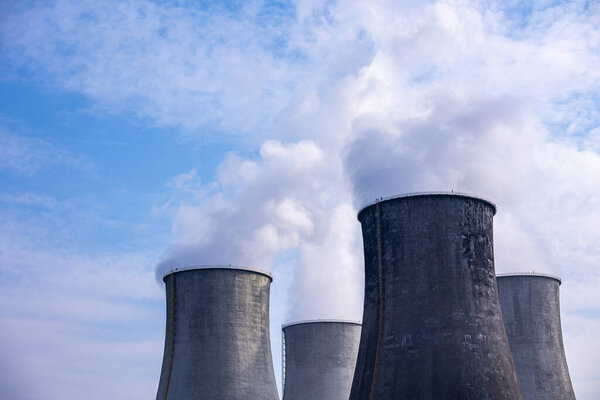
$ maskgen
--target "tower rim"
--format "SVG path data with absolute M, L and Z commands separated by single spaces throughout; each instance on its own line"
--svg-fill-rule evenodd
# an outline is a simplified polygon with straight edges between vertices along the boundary
M 308 324 L 323 323 L 341 323 L 362 326 L 361 322 L 355 320 L 341 319 L 313 319 L 309 320 L 301 320 L 287 323 L 282 325 L 282 330 L 286 328 L 291 326 Z
M 484 197 L 477 195 L 464 192 L 448 191 L 425 191 L 421 192 L 413 192 L 382 197 L 362 204 L 357 213 L 357 219 L 362 212 L 380 202 L 384 202 L 399 199 L 415 197 L 451 196 L 474 199 L 481 201 L 489 205 L 493 210 L 493 214 L 495 215 L 497 211 L 497 205 L 490 200 Z
M 251 272 L 259 274 L 265 276 L 269 278 L 272 283 L 273 278 L 270 273 L 260 269 L 252 267 L 240 266 L 228 264 L 221 265 L 215 264 L 217 265 L 194 265 L 174 268 L 163 274 L 162 278 L 163 282 L 167 276 L 181 272 L 187 271 L 200 270 L 233 270 Z
M 504 273 L 496 274 L 496 278 L 515 277 L 536 277 L 552 279 L 558 281 L 559 285 L 563 284 L 562 283 L 562 279 L 558 276 L 545 273 L 541 273 L 532 271 L 533 272 L 516 272 Z

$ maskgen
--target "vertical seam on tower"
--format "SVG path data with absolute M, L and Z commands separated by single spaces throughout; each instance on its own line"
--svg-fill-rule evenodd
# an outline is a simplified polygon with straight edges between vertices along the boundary
M 375 204 L 376 208 L 376 227 L 377 249 L 378 275 L 379 313 L 378 330 L 377 345 L 373 373 L 373 377 L 370 395 L 370 400 L 374 399 L 380 353 L 382 339 L 383 323 L 383 307 L 384 303 L 383 294 L 383 275 L 382 252 L 381 227 L 380 204 L 378 199 Z
M 170 314 L 169 323 L 169 362 L 166 379 L 164 395 L 163 399 L 166 400 L 167 398 L 170 380 L 172 370 L 174 347 L 174 325 L 175 313 L 174 309 L 175 293 L 175 274 L 172 274 L 171 277 L 170 293 L 169 295 L 170 299 L 169 316 Z
M 282 399 L 285 394 L 285 390 L 286 370 L 286 350 L 285 333 L 283 329 L 282 330 Z

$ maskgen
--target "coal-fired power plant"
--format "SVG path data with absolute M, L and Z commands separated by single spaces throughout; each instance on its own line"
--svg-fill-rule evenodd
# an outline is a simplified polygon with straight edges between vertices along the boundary
M 283 367 L 284 378 L 283 400 L 348 400 L 355 369 L 361 330 L 361 325 L 357 322 L 337 320 L 317 320 L 291 323 L 283 326 Z
M 271 276 L 263 272 L 247 268 L 223 266 L 185 268 L 174 270 L 164 276 L 167 302 L 167 317 L 164 356 L 156 400 L 192 400 L 199 399 L 222 400 L 278 400 L 269 336 L 269 303 Z
M 563 345 L 559 299 L 560 279 L 550 275 L 531 273 L 495 274 L 493 243 L 493 221 L 497 206 L 481 197 L 455 192 L 424 192 L 379 199 L 361 208 L 357 215 L 362 228 L 365 267 L 363 323 L 343 320 L 317 320 L 293 322 L 282 326 L 282 400 L 575 400 Z M 164 355 L 156 400 L 279 400 L 272 359 L 269 324 L 270 274 L 255 269 L 228 265 L 177 268 L 164 275 L 167 311 Z
M 365 295 L 361 338 L 350 400 L 398 400 L 402 399 L 437 400 L 518 400 L 523 398 L 502 320 L 495 276 L 492 224 L 496 206 L 486 200 L 465 194 L 436 192 L 406 195 L 377 201 L 359 211 L 358 218 L 362 226 L 365 266 Z
M 549 275 L 529 273 L 518 273 L 514 274 L 501 274 L 497 276 L 498 289 L 505 328 L 524 395 L 526 400 L 574 400 L 575 397 L 570 378 L 562 338 L 559 292 L 561 282 L 559 278 Z

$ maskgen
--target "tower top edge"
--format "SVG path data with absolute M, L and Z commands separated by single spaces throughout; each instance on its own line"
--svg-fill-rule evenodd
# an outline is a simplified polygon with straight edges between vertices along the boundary
M 497 278 L 512 277 L 537 277 L 553 279 L 557 281 L 558 281 L 559 285 L 562 284 L 562 279 L 558 276 L 553 275 L 544 273 L 532 272 L 513 272 L 511 273 L 505 273 L 497 274 L 496 276 Z
M 353 320 L 335 319 L 315 319 L 311 320 L 304 320 L 296 321 L 288 323 L 282 325 L 282 330 L 286 328 L 291 326 L 308 324 L 321 323 L 338 323 L 355 325 L 362 326 L 361 322 Z
M 233 270 L 251 272 L 259 274 L 268 277 L 272 283 L 273 278 L 270 273 L 260 269 L 252 267 L 238 266 L 229 264 L 227 265 L 201 265 L 180 267 L 174 268 L 162 275 L 163 282 L 167 276 L 177 273 L 186 271 L 199 270 Z
M 486 203 L 492 207 L 494 215 L 496 214 L 497 210 L 496 204 L 484 197 L 477 195 L 463 192 L 449 191 L 426 191 L 422 192 L 417 192 L 407 193 L 383 197 L 362 204 L 357 213 L 357 217 L 366 209 L 378 203 L 392 200 L 415 197 L 449 196 L 468 198 L 478 200 Z

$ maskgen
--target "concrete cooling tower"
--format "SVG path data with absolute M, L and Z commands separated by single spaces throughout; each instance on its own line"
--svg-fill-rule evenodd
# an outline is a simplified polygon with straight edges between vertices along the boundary
M 278 400 L 269 336 L 269 302 L 271 275 L 248 268 L 226 266 L 208 266 L 176 269 L 163 276 L 166 287 L 167 311 L 166 336 L 163 363 L 156 400 L 198 400 L 202 399 L 219 400 Z
M 284 383 L 283 400 L 348 400 L 355 368 L 361 329 L 361 325 L 357 322 L 334 320 L 318 320 L 292 323 L 283 326 L 283 361 Z
M 516 274 L 500 274 L 497 278 L 498 288 L 504 323 L 514 361 L 526 400 L 574 400 L 575 397 L 570 378 L 563 344 L 560 315 L 559 287 L 561 283 L 559 278 L 543 274 L 520 273 Z
M 522 400 L 523 396 L 514 366 L 502 320 L 495 277 L 492 226 L 495 206 L 487 200 L 465 194 L 436 192 L 405 195 L 378 201 L 361 209 L 357 216 L 362 226 L 365 266 L 365 291 L 362 333 L 350 400 L 398 400 L 402 399 L 437 400 Z

